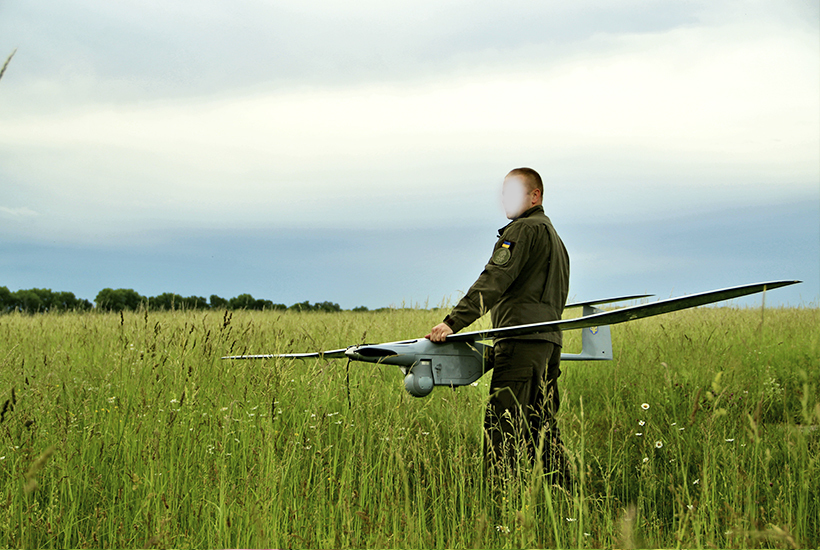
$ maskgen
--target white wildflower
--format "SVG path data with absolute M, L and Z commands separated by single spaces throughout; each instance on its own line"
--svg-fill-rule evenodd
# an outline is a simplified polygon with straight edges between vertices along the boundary
M 663 447 L 663 442 L 659 440 L 657 440 L 654 445 L 656 449 L 659 449 Z
M 641 406 L 642 409 L 644 410 L 648 410 L 650 407 L 651 406 L 647 403 L 643 403 Z

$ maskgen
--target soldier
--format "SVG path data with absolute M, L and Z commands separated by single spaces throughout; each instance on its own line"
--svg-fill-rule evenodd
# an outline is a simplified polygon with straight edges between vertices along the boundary
M 427 336 L 432 342 L 443 342 L 446 336 L 467 327 L 489 309 L 494 328 L 561 319 L 568 294 L 569 258 L 563 243 L 545 213 L 542 205 L 543 184 L 538 172 L 529 168 L 517 168 L 508 173 L 503 183 L 502 200 L 507 218 L 513 221 L 501 229 L 490 260 L 476 281 L 443 322 L 435 326 Z M 499 466 L 502 458 L 510 467 L 516 463 L 516 449 L 525 448 L 532 462 L 535 452 L 543 442 L 543 471 L 552 473 L 554 482 L 562 485 L 569 482 L 560 435 L 554 419 L 559 407 L 557 380 L 560 374 L 562 335 L 560 330 L 524 336 L 496 339 L 491 358 L 493 372 L 489 401 L 485 417 L 485 455 L 490 465 Z

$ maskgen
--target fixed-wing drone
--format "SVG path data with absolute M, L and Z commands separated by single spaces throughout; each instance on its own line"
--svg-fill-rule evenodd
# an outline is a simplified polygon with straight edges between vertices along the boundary
M 582 307 L 582 316 L 577 318 L 452 334 L 443 343 L 434 343 L 424 338 L 377 344 L 353 345 L 347 348 L 309 353 L 226 356 L 222 359 L 317 358 L 347 358 L 353 361 L 389 364 L 399 366 L 404 375 L 405 388 L 412 396 L 425 397 L 437 386 L 455 387 L 471 384 L 485 373 L 485 353 L 490 346 L 479 341 L 495 338 L 513 337 L 559 330 L 582 329 L 582 351 L 577 354 L 562 354 L 561 361 L 596 361 L 613 359 L 609 325 L 611 325 L 722 301 L 798 283 L 802 281 L 774 281 L 734 287 L 627 307 L 611 311 L 604 311 L 596 307 L 598 305 L 642 298 L 649 295 L 638 295 L 569 304 L 565 308 Z

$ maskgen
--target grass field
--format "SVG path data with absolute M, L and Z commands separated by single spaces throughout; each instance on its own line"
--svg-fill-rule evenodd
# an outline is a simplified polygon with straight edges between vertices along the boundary
M 576 484 L 571 494 L 548 486 L 536 473 L 526 471 L 503 485 L 482 476 L 482 412 L 488 393 L 486 376 L 476 387 L 438 388 L 426 399 L 406 395 L 398 368 L 352 362 L 347 372 L 345 361 L 221 361 L 222 354 L 305 351 L 420 336 L 443 317 L 444 311 L 398 310 L 376 313 L 193 312 L 0 316 L 0 495 L 0 547 L 643 547 L 817 547 L 820 543 L 820 309 L 766 309 L 704 308 L 613 326 L 614 362 L 565 364 L 561 381 L 562 401 L 559 422 L 572 462 Z M 578 334 L 566 333 L 568 352 L 580 347 Z

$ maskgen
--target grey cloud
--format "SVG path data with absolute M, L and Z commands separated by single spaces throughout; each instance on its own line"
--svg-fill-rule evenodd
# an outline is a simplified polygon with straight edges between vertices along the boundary
M 299 11 L 287 5 L 261 2 L 220 3 L 76 2 L 20 3 L 6 4 L 0 26 L 1 45 L 20 46 L 17 79 L 69 79 L 78 75 L 108 83 L 109 88 L 79 89 L 96 100 L 143 99 L 214 93 L 237 88 L 274 83 L 281 86 L 349 84 L 382 79 L 395 80 L 427 78 L 468 65 L 519 63 L 523 55 L 540 57 L 542 62 L 573 49 L 594 34 L 656 32 L 696 22 L 700 8 L 698 3 L 661 3 L 645 1 L 618 4 L 579 2 L 569 8 L 557 2 L 484 2 L 424 5 L 376 4 L 370 11 Z

